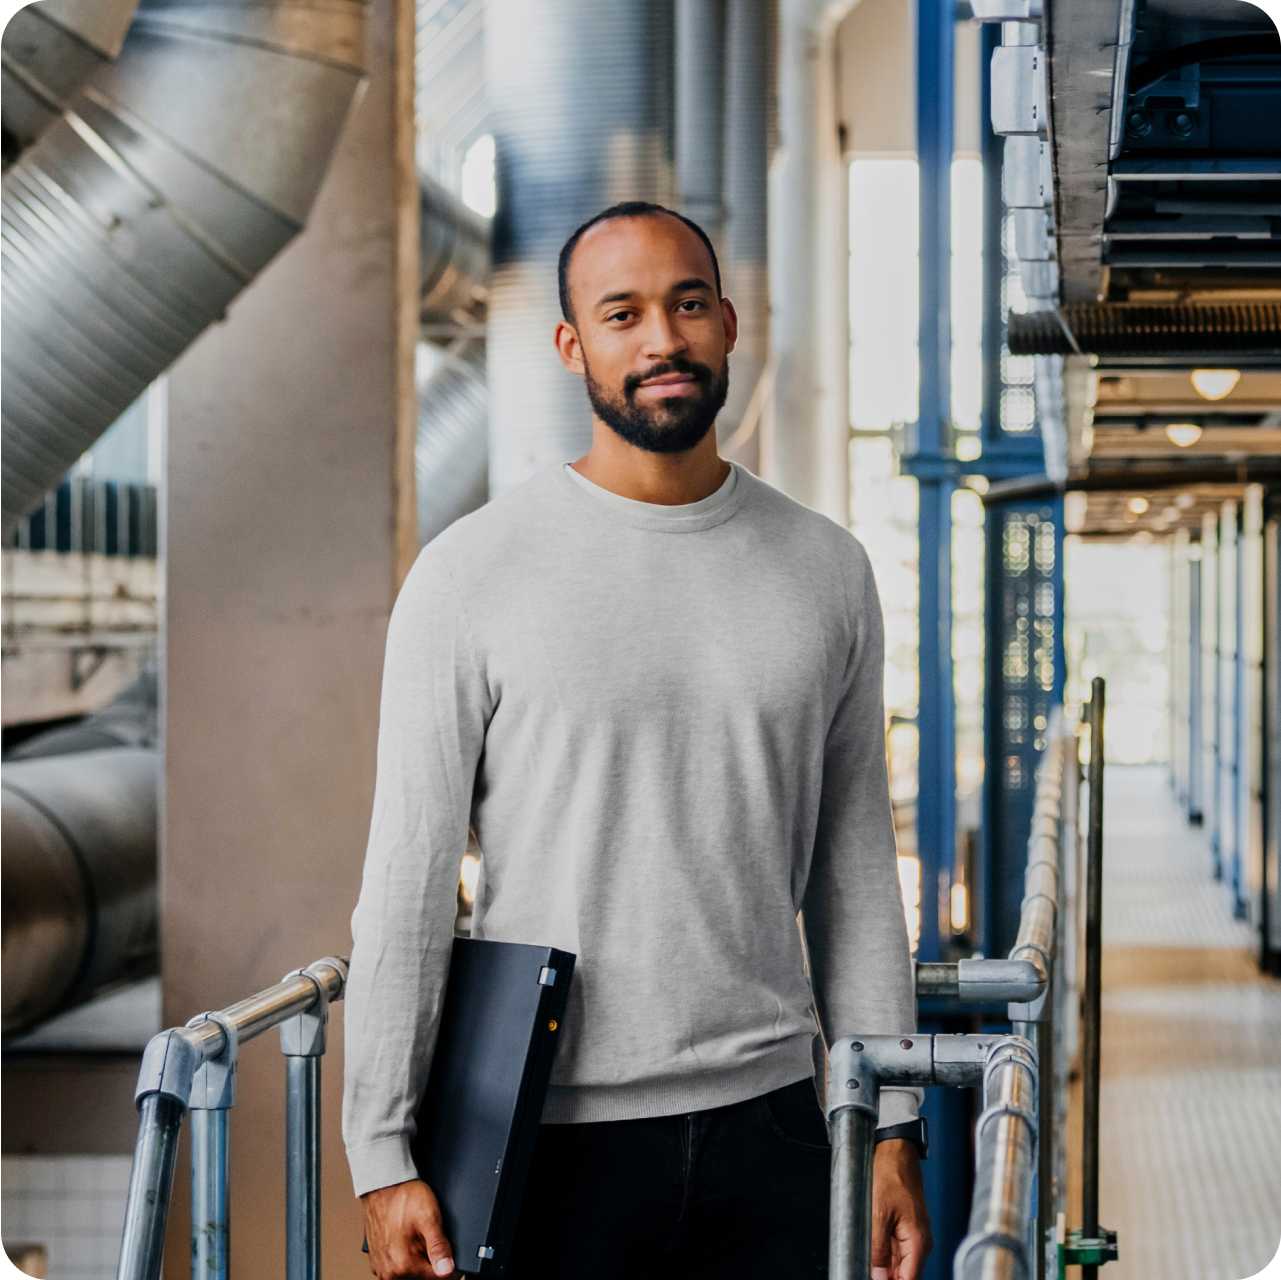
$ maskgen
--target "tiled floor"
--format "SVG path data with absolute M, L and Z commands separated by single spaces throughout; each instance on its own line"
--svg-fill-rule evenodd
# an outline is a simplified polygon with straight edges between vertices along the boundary
M 1119 1232 L 1120 1260 L 1100 1269 L 1101 1280 L 1239 1280 L 1256 1275 L 1272 1260 L 1281 1241 L 1281 982 L 1261 977 L 1250 954 L 1251 930 L 1232 918 L 1225 890 L 1211 879 L 1205 835 L 1181 820 L 1163 769 L 1109 768 L 1105 786 L 1104 1009 L 1101 1103 L 1101 1219 Z

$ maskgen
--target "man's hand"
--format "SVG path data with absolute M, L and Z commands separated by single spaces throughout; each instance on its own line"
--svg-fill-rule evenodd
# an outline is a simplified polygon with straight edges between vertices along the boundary
M 914 1145 L 902 1139 L 888 1139 L 875 1146 L 873 1174 L 872 1248 L 871 1252 L 872 1280 L 920 1280 L 926 1259 L 932 1247 L 932 1238 L 925 1204 L 918 1153 Z
M 424 1277 L 447 1277 L 455 1274 L 451 1247 L 443 1231 L 439 1204 L 433 1191 L 425 1182 L 415 1179 L 367 1192 L 360 1198 L 364 1207 L 365 1230 L 371 1269 L 377 1280 L 417 1280 Z

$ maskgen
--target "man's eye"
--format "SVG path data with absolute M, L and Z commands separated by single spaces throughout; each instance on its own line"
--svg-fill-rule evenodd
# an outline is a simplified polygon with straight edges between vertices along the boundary
M 695 299 L 688 299 L 683 301 L 680 305 L 684 306 L 690 304 L 697 308 L 703 308 L 705 304 L 701 300 Z
M 629 311 L 620 311 L 607 317 L 607 321 L 612 321 L 624 316 L 632 314 Z

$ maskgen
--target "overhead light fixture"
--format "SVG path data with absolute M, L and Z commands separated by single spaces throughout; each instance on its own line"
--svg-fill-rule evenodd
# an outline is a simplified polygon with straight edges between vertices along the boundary
M 1149 507 L 1149 500 L 1142 496 L 1134 496 L 1129 499 L 1127 505 L 1129 510 L 1136 515 L 1140 515 L 1146 512 Z
M 1173 423 L 1167 425 L 1165 429 L 1166 434 L 1171 443 L 1181 448 L 1187 448 L 1197 443 L 1202 434 L 1202 428 L 1196 423 Z
M 1192 371 L 1190 376 L 1193 387 L 1199 396 L 1210 401 L 1218 401 L 1230 395 L 1239 382 L 1241 375 L 1240 370 L 1228 368 L 1199 368 Z

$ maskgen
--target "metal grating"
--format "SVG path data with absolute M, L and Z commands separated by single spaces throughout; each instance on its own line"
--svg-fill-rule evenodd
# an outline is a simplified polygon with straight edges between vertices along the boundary
M 988 593 L 987 769 L 985 779 L 988 863 L 985 900 L 990 914 L 984 925 L 985 954 L 1003 955 L 1013 943 L 1024 889 L 1023 879 L 1033 803 L 1036 762 L 1045 747 L 1050 710 L 1061 699 L 1063 686 L 1062 501 L 1033 504 L 996 504 L 987 509 Z

